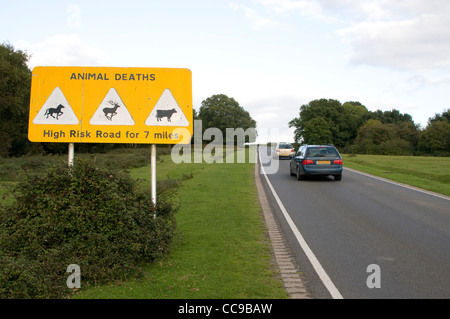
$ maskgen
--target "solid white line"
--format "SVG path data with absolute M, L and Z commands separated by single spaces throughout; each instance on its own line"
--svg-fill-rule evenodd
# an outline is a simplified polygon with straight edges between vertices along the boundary
M 259 153 L 262 172 L 266 180 L 268 185 L 274 196 L 284 216 L 295 236 L 297 240 L 316 272 L 331 295 L 335 299 L 344 299 L 329 277 L 312 251 L 301 234 L 298 229 L 295 225 L 281 201 L 269 180 L 262 164 L 261 158 Z
M 436 193 L 419 188 L 415 187 L 405 184 L 394 181 L 384 178 L 376 176 L 356 170 L 345 167 L 344 169 L 351 171 L 358 174 L 378 180 L 396 185 L 402 187 L 412 190 L 416 191 L 433 196 L 443 199 L 448 200 L 450 200 L 450 197 L 449 197 L 445 195 Z

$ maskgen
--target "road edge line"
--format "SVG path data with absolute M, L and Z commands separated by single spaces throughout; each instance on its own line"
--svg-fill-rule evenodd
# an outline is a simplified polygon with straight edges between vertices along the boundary
M 256 162 L 254 174 L 258 195 L 262 210 L 262 214 L 266 225 L 268 234 L 270 239 L 275 261 L 278 267 L 284 287 L 291 299 L 312 299 L 311 295 L 307 288 L 298 271 L 297 267 L 294 263 L 294 259 L 289 250 L 285 242 L 284 235 L 280 231 L 275 219 L 274 213 L 271 208 L 269 202 L 262 184 L 258 162 Z
M 390 179 L 374 175 L 354 169 L 346 167 L 344 167 L 344 169 L 368 177 L 385 182 L 398 186 L 402 187 L 419 192 L 436 197 L 447 200 L 450 200 L 450 197 L 443 194 L 441 194 L 427 190 L 421 188 L 391 180 Z
M 319 277 L 329 292 L 333 299 L 343 299 L 343 297 L 330 278 L 320 263 L 317 258 L 308 245 L 293 221 L 289 215 L 268 178 L 261 160 L 259 152 L 258 151 L 259 160 L 261 171 L 264 176 L 267 183 L 277 203 L 280 208 L 283 215 L 302 249 Z

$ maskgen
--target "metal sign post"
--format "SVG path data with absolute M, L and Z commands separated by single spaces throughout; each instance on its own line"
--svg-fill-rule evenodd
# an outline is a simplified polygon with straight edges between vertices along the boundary
M 152 144 L 151 147 L 151 198 L 156 210 L 156 144 Z M 156 211 L 154 211 L 153 218 L 156 218 Z
M 73 167 L 74 157 L 74 143 L 69 143 L 68 154 L 68 164 L 69 168 L 71 168 Z

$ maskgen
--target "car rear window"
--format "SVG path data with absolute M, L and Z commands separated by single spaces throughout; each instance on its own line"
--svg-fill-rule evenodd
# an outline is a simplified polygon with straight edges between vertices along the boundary
M 334 157 L 338 156 L 338 154 L 335 148 L 329 147 L 313 147 L 307 149 L 306 156 L 311 157 Z
M 279 144 L 279 148 L 282 149 L 291 149 L 293 148 L 292 145 L 288 144 Z

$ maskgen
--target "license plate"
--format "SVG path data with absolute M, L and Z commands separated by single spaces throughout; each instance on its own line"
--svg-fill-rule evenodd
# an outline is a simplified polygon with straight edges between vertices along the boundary
M 318 161 L 315 163 L 320 164 L 329 164 L 332 162 L 328 161 Z

